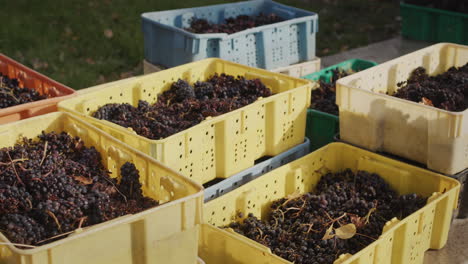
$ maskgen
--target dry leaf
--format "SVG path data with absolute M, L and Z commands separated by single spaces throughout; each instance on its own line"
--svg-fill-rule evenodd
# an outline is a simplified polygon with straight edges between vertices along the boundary
M 425 97 L 422 97 L 422 101 L 421 103 L 425 105 L 432 106 L 434 106 L 431 100 Z
M 85 185 L 88 185 L 93 183 L 93 180 L 82 176 L 73 176 L 74 179 L 79 182 Z
M 336 235 L 335 234 L 331 234 L 333 230 L 333 224 L 331 224 L 329 228 L 326 231 L 322 239 L 323 240 L 327 240 L 332 238 Z
M 340 238 L 341 239 L 348 239 L 353 237 L 356 233 L 356 227 L 354 224 L 350 223 L 351 224 L 347 224 L 335 229 L 336 236 Z
M 109 39 L 113 37 L 113 31 L 110 29 L 105 29 L 104 32 L 105 37 L 109 38 Z

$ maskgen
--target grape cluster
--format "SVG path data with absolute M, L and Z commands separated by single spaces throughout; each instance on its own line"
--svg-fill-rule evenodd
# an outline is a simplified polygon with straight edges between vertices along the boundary
M 216 24 L 210 23 L 205 19 L 195 18 L 191 20 L 190 27 L 184 29 L 194 33 L 224 33 L 231 34 L 251 28 L 280 22 L 285 20 L 274 13 L 266 14 L 261 13 L 253 16 L 243 15 L 239 15 L 236 17 L 232 17 L 225 19 L 224 23 Z
M 407 81 L 398 84 L 399 88 L 394 96 L 408 100 L 450 111 L 463 111 L 468 108 L 468 63 L 463 66 L 458 68 L 452 67 L 445 72 L 435 76 L 429 76 L 423 67 L 419 67 L 414 70 Z
M 132 128 L 137 134 L 150 139 L 162 139 L 191 127 L 203 121 L 207 116 L 217 116 L 234 110 L 254 102 L 260 97 L 267 97 L 271 95 L 271 90 L 264 85 L 259 79 L 248 80 L 243 77 L 236 77 L 224 74 L 215 74 L 205 82 L 198 81 L 191 85 L 185 81 L 180 79 L 172 84 L 170 89 L 158 95 L 158 100 L 152 105 L 145 101 L 140 100 L 137 107 L 127 104 L 107 104 L 99 108 L 93 115 L 96 118 L 106 120 L 127 128 Z
M 359 251 L 379 237 L 386 222 L 394 217 L 404 218 L 425 205 L 426 199 L 413 194 L 399 196 L 378 174 L 363 171 L 353 172 L 348 169 L 338 173 L 329 173 L 321 177 L 314 192 L 289 196 L 272 203 L 269 218 L 263 221 L 250 214 L 241 222 L 233 222 L 228 226 L 237 232 L 271 248 L 272 252 L 281 257 L 298 264 L 322 264 L 333 263 L 340 254 L 348 253 L 353 254 Z M 349 238 L 341 238 L 335 235 L 337 229 L 346 224 L 353 224 L 356 228 L 356 233 Z M 328 229 L 329 237 L 325 237 Z
M 62 238 L 75 229 L 101 223 L 108 220 L 128 214 L 134 214 L 158 205 L 157 201 L 143 196 L 139 173 L 134 164 L 127 162 L 121 166 L 120 181 L 112 177 L 103 165 L 100 153 L 93 147 L 86 147 L 81 139 L 77 137 L 73 138 L 65 132 L 59 133 L 52 132 L 48 133 L 43 133 L 35 140 L 24 138 L 21 142 L 13 146 L 0 149 L 0 230 L 11 242 L 20 244 L 38 246 Z
M 20 87 L 20 83 L 19 83 L 18 79 L 13 78 L 9 78 L 9 77 L 0 73 L 0 109 L 22 104 L 35 101 L 42 100 L 49 97 L 46 95 L 41 95 L 38 91 L 24 87 Z
M 310 108 L 338 116 L 339 112 L 338 106 L 336 104 L 336 81 L 341 78 L 345 77 L 353 73 L 352 71 L 345 71 L 339 68 L 331 70 L 332 76 L 331 74 L 331 78 L 328 83 L 323 80 L 319 80 L 319 87 L 313 90 L 312 89 L 311 103 Z

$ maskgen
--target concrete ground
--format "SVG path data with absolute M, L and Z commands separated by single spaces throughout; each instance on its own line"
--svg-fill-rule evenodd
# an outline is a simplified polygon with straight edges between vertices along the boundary
M 468 219 L 456 219 L 452 224 L 447 244 L 443 249 L 439 250 L 431 250 L 427 251 L 425 255 L 424 264 L 464 264 L 468 263 Z
M 373 61 L 381 63 L 406 54 L 411 52 L 425 47 L 431 45 L 431 43 L 424 42 L 405 39 L 401 37 L 397 37 L 384 41 L 375 43 L 365 47 L 358 48 L 337 54 L 321 58 L 322 62 L 322 68 L 330 66 L 349 59 L 361 59 Z
M 365 47 L 358 48 L 334 55 L 321 58 L 322 62 L 322 68 L 330 66 L 349 59 L 361 59 L 374 61 L 378 63 L 382 63 L 392 59 L 425 47 L 431 45 L 431 43 L 409 40 L 399 37 L 372 44 Z M 424 264 L 468 264 L 468 218 L 466 219 L 456 219 L 452 224 L 447 244 L 442 250 L 428 250 L 425 255 Z

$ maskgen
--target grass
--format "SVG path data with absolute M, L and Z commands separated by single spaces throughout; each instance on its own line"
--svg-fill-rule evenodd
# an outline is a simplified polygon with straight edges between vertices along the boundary
M 4 1 L 1 8 L 8 14 L 3 20 L 0 29 L 0 51 L 10 57 L 73 88 L 78 89 L 127 77 L 142 74 L 143 44 L 140 14 L 144 12 L 206 5 L 233 1 L 207 0 L 186 0 L 182 1 L 164 0 L 137 0 L 133 1 L 117 0 L 94 0 L 89 1 L 77 0 L 58 1 L 52 0 L 37 1 L 37 0 Z M 398 13 L 398 4 L 390 0 L 278 0 L 283 3 L 310 10 L 319 13 L 319 32 L 317 38 L 317 56 L 324 56 L 393 37 L 399 32 Z

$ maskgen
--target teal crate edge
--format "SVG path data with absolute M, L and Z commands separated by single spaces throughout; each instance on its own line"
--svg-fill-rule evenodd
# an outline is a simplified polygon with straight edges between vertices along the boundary
M 350 64 L 351 66 L 358 63 L 367 63 L 370 65 L 375 66 L 379 64 L 373 61 L 360 59 L 350 59 L 344 61 L 337 64 L 332 65 L 317 72 L 306 75 L 300 78 L 316 81 L 324 74 L 328 71 L 341 67 L 345 64 Z
M 457 12 L 446 10 L 435 8 L 420 6 L 412 4 L 404 3 L 406 2 L 402 1 L 400 3 L 400 7 L 409 8 L 411 8 L 425 11 L 435 13 L 448 15 L 457 16 L 464 18 L 468 18 L 468 14 L 460 13 L 462 12 Z
M 307 108 L 307 114 L 317 114 L 322 116 L 325 117 L 335 120 L 337 122 L 339 122 L 339 117 L 336 115 L 331 114 L 314 109 L 309 108 L 308 110 Z

